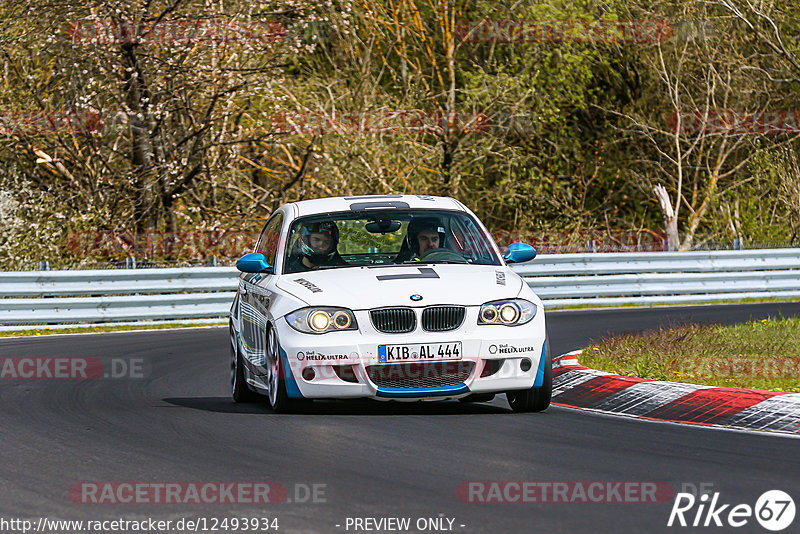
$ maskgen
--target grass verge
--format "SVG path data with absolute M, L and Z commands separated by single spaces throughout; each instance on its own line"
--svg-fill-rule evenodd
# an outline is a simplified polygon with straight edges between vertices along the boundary
M 0 337 L 10 337 L 33 336 L 64 334 L 73 334 L 103 332 L 148 330 L 154 330 L 203 327 L 226 326 L 226 322 L 222 321 L 218 324 L 214 323 L 156 324 L 134 325 L 112 325 L 92 327 L 60 328 L 46 328 L 24 330 L 6 331 L 0 331 Z
M 654 331 L 606 338 L 584 351 L 578 360 L 585 366 L 618 374 L 660 380 L 726 387 L 761 389 L 776 391 L 800 392 L 800 316 L 791 318 L 769 319 L 728 326 L 720 325 L 679 325 Z

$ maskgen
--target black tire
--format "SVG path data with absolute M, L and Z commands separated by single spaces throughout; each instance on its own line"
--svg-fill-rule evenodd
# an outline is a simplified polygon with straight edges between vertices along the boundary
M 553 377 L 552 368 L 552 360 L 549 343 L 549 339 L 546 341 L 543 383 L 541 387 L 524 390 L 510 391 L 506 393 L 509 404 L 512 410 L 519 413 L 528 412 L 541 412 L 548 408 L 551 402 Z
M 460 398 L 459 401 L 463 403 L 472 403 L 489 402 L 493 400 L 496 394 L 492 393 L 481 393 L 479 394 L 471 394 L 465 397 Z
M 233 399 L 237 403 L 247 403 L 259 401 L 260 397 L 257 393 L 253 392 L 246 383 L 243 362 L 238 350 L 238 343 L 235 336 L 232 324 L 229 327 L 230 334 L 231 370 L 231 391 Z
M 310 401 L 303 399 L 293 399 L 288 396 L 286 388 L 286 371 L 284 367 L 283 359 L 280 356 L 280 352 L 277 334 L 273 328 L 269 327 L 267 331 L 267 359 L 270 370 L 268 377 L 269 394 L 268 398 L 270 406 L 275 413 L 293 413 L 298 411 L 302 408 L 310 405 Z

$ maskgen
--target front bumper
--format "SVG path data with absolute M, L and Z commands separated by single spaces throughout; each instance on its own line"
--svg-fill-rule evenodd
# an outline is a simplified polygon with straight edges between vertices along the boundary
M 439 400 L 463 397 L 472 393 L 495 393 L 541 386 L 545 338 L 544 314 L 540 311 L 530 323 L 521 326 L 477 325 L 478 308 L 469 308 L 463 325 L 455 331 L 434 333 L 420 330 L 405 334 L 386 334 L 374 330 L 367 311 L 355 311 L 359 331 L 329 332 L 319 335 L 301 333 L 295 330 L 281 317 L 275 324 L 287 375 L 287 391 L 290 396 L 309 398 L 365 398 L 407 400 Z M 461 358 L 429 363 L 395 364 L 380 363 L 378 357 L 378 345 L 446 343 L 461 342 Z M 385 380 L 397 374 L 400 380 Z M 448 380 L 441 379 L 446 373 Z

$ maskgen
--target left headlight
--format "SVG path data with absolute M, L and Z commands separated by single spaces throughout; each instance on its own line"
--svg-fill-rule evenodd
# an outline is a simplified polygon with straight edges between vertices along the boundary
M 357 322 L 353 313 L 350 309 L 331 307 L 311 307 L 297 310 L 286 315 L 286 319 L 289 325 L 296 330 L 304 333 L 319 334 L 333 331 L 358 330 Z
M 497 325 L 516 326 L 528 323 L 534 318 L 537 312 L 537 305 L 523 299 L 509 299 L 489 302 L 482 305 L 480 310 L 478 322 L 479 325 Z

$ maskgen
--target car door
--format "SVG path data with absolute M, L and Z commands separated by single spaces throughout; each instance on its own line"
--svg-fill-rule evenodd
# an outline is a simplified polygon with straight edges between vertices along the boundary
M 242 352 L 248 366 L 255 374 L 266 374 L 266 326 L 269 310 L 271 292 L 265 289 L 271 277 L 275 276 L 274 272 L 278 246 L 283 222 L 283 214 L 279 212 L 269 219 L 261 233 L 255 251 L 264 255 L 267 261 L 274 269 L 269 273 L 243 273 L 240 278 L 239 291 L 241 306 L 241 320 L 243 345 Z

